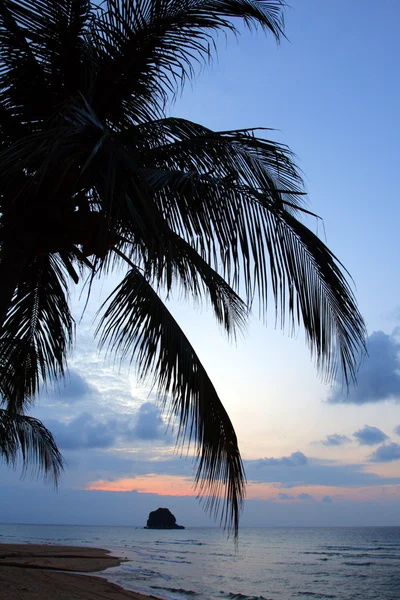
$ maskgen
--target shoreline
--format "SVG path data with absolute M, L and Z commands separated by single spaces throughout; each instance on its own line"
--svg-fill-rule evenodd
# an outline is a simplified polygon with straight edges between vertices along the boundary
M 107 580 L 105 576 L 89 575 L 93 573 L 99 573 L 108 568 L 118 566 L 125 560 L 111 555 L 110 551 L 104 549 L 81 546 L 65 546 L 46 544 L 16 544 L 0 543 L 0 587 L 5 598 L 9 600 L 64 600 L 99 600 L 107 598 L 107 600 L 162 600 L 159 596 L 147 595 L 125 589 Z

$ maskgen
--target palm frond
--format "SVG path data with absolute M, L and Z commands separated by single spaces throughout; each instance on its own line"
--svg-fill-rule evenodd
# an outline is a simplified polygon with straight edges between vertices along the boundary
M 194 441 L 197 461 L 196 483 L 201 494 L 207 496 L 207 508 L 216 514 L 222 501 L 221 520 L 226 524 L 232 524 L 237 535 L 239 513 L 244 494 L 244 474 L 235 432 L 227 414 L 204 368 L 183 332 L 156 293 L 137 268 L 132 268 L 105 304 L 105 309 L 96 332 L 101 347 L 107 345 L 109 350 L 118 354 L 122 359 L 128 356 L 137 363 L 141 377 L 151 376 L 171 415 L 178 419 L 178 439 L 181 444 Z
M 299 323 L 303 324 L 312 351 L 322 372 L 330 380 L 340 365 L 347 382 L 355 379 L 359 350 L 365 343 L 365 327 L 340 263 L 326 245 L 298 219 L 309 212 L 304 207 L 302 181 L 290 152 L 286 147 L 256 136 L 252 131 L 213 132 L 196 124 L 178 119 L 165 119 L 131 129 L 120 137 L 134 155 L 139 155 L 144 172 L 165 221 L 171 229 L 188 242 L 208 264 L 212 264 L 239 295 L 244 282 L 246 303 L 250 308 L 256 295 L 261 316 L 265 316 L 271 298 L 283 328 L 288 313 L 292 327 Z
M 236 333 L 244 331 L 249 314 L 249 310 L 247 305 L 217 271 L 210 266 L 196 251 L 193 247 L 170 229 L 164 245 L 164 253 L 161 260 L 157 260 L 153 254 L 147 255 L 132 241 L 122 239 L 121 250 L 115 246 L 112 251 L 123 260 L 121 262 L 135 267 L 140 264 L 145 277 L 155 285 L 157 289 L 163 289 L 169 294 L 172 289 L 180 288 L 186 297 L 199 302 L 203 301 L 210 302 L 216 319 L 228 335 L 236 339 Z M 108 258 L 116 263 L 115 258 Z
M 56 256 L 37 257 L 26 266 L 20 279 L 3 327 L 0 333 L 0 390 L 2 401 L 12 413 L 21 413 L 34 397 L 43 382 L 60 379 L 64 374 L 67 354 L 73 339 L 73 324 L 65 293 L 67 283 Z
M 243 331 L 249 314 L 249 309 L 246 304 L 232 288 L 201 256 L 193 247 L 182 238 L 170 231 L 168 237 L 169 244 L 165 243 L 165 256 L 161 265 L 153 260 L 148 260 L 145 268 L 147 272 L 156 283 L 162 286 L 169 292 L 174 284 L 179 283 L 186 293 L 197 300 L 204 297 L 210 301 L 217 321 L 223 326 L 227 334 L 235 336 L 237 330 Z
M 280 303 L 282 325 L 284 325 L 285 313 L 289 313 L 293 326 L 300 323 L 304 326 L 308 343 L 315 358 L 317 366 L 324 375 L 327 381 L 332 381 L 340 368 L 347 385 L 356 381 L 357 368 L 361 350 L 365 350 L 366 330 L 363 319 L 358 309 L 354 295 L 347 282 L 341 264 L 335 256 L 318 237 L 290 213 L 284 210 L 277 214 L 271 213 L 265 219 L 265 212 L 259 209 L 264 223 L 263 238 L 269 253 L 271 277 L 275 284 L 274 292 L 276 301 Z
M 97 36 L 99 72 L 96 84 L 97 93 L 92 102 L 102 118 L 112 116 L 113 122 L 126 123 L 127 114 L 133 121 L 150 118 L 156 114 L 170 95 L 194 73 L 193 63 L 210 59 L 214 45 L 213 34 L 220 30 L 237 31 L 231 19 L 240 18 L 249 26 L 258 25 L 271 32 L 278 40 L 281 35 L 283 23 L 282 11 L 284 4 L 281 0 L 160 0 L 156 2 L 145 0 L 106 0 L 104 10 L 100 13 L 93 32 L 93 40 Z
M 4 409 L 0 409 L 0 456 L 11 466 L 15 467 L 21 458 L 24 474 L 30 470 L 37 474 L 41 474 L 56 485 L 63 468 L 63 459 L 58 449 L 55 441 L 50 431 L 46 429 L 42 422 L 37 419 L 21 414 L 13 413 Z
M 80 91 L 86 93 L 92 86 L 92 74 L 90 68 L 89 48 L 85 38 L 88 24 L 92 14 L 92 6 L 90 0 L 0 0 L 0 56 L 2 63 L 0 70 L 0 101 L 4 109 L 24 123 L 27 129 L 37 129 L 39 123 L 46 121 L 66 102 Z

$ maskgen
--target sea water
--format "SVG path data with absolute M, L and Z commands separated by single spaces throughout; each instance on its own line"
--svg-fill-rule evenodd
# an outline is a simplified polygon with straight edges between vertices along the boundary
M 238 547 L 218 528 L 187 528 L 183 530 L 147 530 L 136 527 L 33 525 L 0 524 L 0 542 L 49 543 L 67 545 L 83 545 L 106 548 L 117 555 L 129 559 L 118 567 L 108 569 L 100 575 L 125 588 L 173 600 L 287 600 L 297 599 L 320 600 L 327 599 L 350 600 L 400 600 L 400 528 L 383 527 L 353 528 L 261 528 L 241 529 Z

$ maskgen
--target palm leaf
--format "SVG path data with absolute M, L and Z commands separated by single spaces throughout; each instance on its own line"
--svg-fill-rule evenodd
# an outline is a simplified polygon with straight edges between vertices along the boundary
M 237 330 L 243 331 L 249 314 L 249 309 L 246 304 L 231 287 L 201 256 L 193 247 L 171 230 L 168 235 L 169 244 L 165 244 L 166 249 L 164 259 L 161 265 L 153 260 L 148 260 L 144 267 L 146 271 L 157 284 L 162 286 L 169 292 L 172 288 L 174 283 L 180 285 L 186 294 L 199 300 L 203 297 L 210 301 L 216 319 L 224 328 L 227 334 L 235 336 Z
M 126 123 L 128 114 L 133 121 L 153 117 L 177 88 L 177 84 L 181 84 L 194 73 L 193 62 L 207 60 L 210 56 L 214 42 L 212 36 L 219 30 L 236 31 L 231 19 L 240 18 L 249 26 L 257 24 L 269 31 L 278 39 L 282 33 L 282 13 L 283 1 L 275 0 L 160 0 L 151 3 L 147 0 L 107 0 L 92 31 L 93 39 L 97 39 L 99 71 L 93 104 L 101 117 L 111 117 L 115 123 Z
M 177 119 L 166 119 L 132 128 L 120 137 L 134 156 L 139 156 L 147 179 L 166 224 L 197 251 L 207 264 L 212 264 L 239 294 L 244 280 L 246 304 L 250 307 L 256 294 L 261 316 L 265 317 L 271 290 L 275 310 L 284 327 L 285 315 L 289 314 L 292 328 L 300 323 L 304 326 L 310 347 L 323 374 L 330 380 L 340 366 L 347 382 L 355 379 L 359 350 L 365 339 L 365 327 L 351 290 L 341 269 L 341 264 L 323 242 L 297 218 L 310 212 L 304 208 L 302 183 L 291 154 L 285 147 L 268 140 L 256 137 L 252 131 L 213 132 L 196 124 Z
M 28 403 L 32 402 L 42 383 L 58 379 L 63 376 L 66 364 L 66 356 L 73 339 L 73 324 L 65 293 L 67 283 L 56 257 L 52 256 L 36 257 L 24 269 L 0 335 L 0 390 L 2 401 L 12 413 L 20 413 Z
M 20 457 L 23 461 L 23 472 L 30 470 L 38 474 L 42 474 L 56 485 L 63 468 L 63 460 L 52 435 L 38 419 L 21 414 L 13 413 L 0 408 L 0 456 L 10 465 L 15 467 Z
M 172 289 L 177 287 L 182 291 L 186 298 L 190 297 L 200 301 L 210 302 L 216 319 L 223 327 L 228 335 L 235 338 L 238 331 L 243 333 L 249 314 L 249 310 L 246 304 L 223 278 L 186 241 L 169 229 L 164 245 L 164 251 L 161 260 L 156 260 L 153 254 L 146 255 L 133 241 L 122 239 L 121 250 L 115 247 L 112 252 L 122 259 L 122 262 L 136 268 L 139 264 L 146 278 L 154 282 L 157 288 L 162 288 L 169 294 Z M 113 260 L 114 266 L 117 262 L 114 257 L 108 260 Z M 108 266 L 107 261 L 103 269 Z
M 79 92 L 86 92 L 91 84 L 89 49 L 85 37 L 92 12 L 90 0 L 0 0 L 0 55 L 2 62 L 0 73 L 1 92 L 0 96 L 3 106 L 21 119 L 27 126 L 37 128 L 37 122 L 45 121 L 73 96 Z
M 118 354 L 122 360 L 127 356 L 136 360 L 141 378 L 151 375 L 160 395 L 168 408 L 169 414 L 178 419 L 178 439 L 182 445 L 185 439 L 188 443 L 194 440 L 195 444 L 197 464 L 196 484 L 201 494 L 207 496 L 207 508 L 215 513 L 220 506 L 220 500 L 224 500 L 221 512 L 221 519 L 226 524 L 232 524 L 237 535 L 239 512 L 244 495 L 244 474 L 235 432 L 227 414 L 204 368 L 186 337 L 159 297 L 137 268 L 132 268 L 110 298 L 96 332 L 100 337 L 100 347 L 108 346 L 109 350 Z

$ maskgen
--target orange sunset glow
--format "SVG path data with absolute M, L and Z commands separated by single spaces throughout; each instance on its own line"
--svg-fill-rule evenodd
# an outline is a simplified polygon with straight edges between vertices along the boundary
M 314 500 L 319 501 L 327 495 L 336 500 L 349 501 L 379 501 L 400 499 L 400 484 L 380 486 L 349 487 L 316 485 L 310 486 L 299 486 L 287 488 L 278 483 L 259 483 L 249 482 L 247 489 L 247 499 L 293 502 L 297 500 L 297 496 L 301 494 L 309 494 Z M 192 479 L 179 476 L 150 474 L 145 476 L 117 479 L 112 481 L 106 480 L 98 480 L 90 483 L 83 489 L 90 490 L 116 492 L 129 492 L 133 491 L 167 496 L 197 496 Z M 284 493 L 289 497 L 284 500 L 279 498 L 278 493 Z
M 149 493 L 161 495 L 182 496 L 196 496 L 197 494 L 194 489 L 192 480 L 183 477 L 175 476 L 151 474 L 135 478 L 123 478 L 112 481 L 100 480 L 89 483 L 85 490 L 91 490 L 117 492 L 125 492 L 136 491 L 140 493 Z

